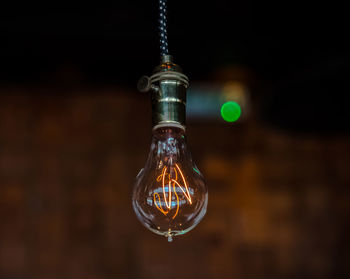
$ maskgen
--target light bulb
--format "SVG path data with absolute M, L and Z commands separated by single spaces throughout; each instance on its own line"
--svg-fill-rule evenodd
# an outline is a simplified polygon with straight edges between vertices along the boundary
M 207 189 L 202 175 L 192 160 L 191 155 L 187 147 L 184 130 L 177 127 L 161 127 L 154 130 L 150 151 L 145 167 L 140 172 L 137 177 L 133 193 L 133 207 L 139 220 L 149 229 L 158 234 L 166 236 L 170 242 L 174 236 L 186 233 L 198 224 L 206 212 L 208 198 Z
M 141 91 L 152 89 L 152 107 L 153 125 L 151 146 L 148 158 L 144 167 L 137 176 L 132 196 L 132 204 L 137 217 L 144 226 L 153 232 L 167 237 L 170 242 L 174 236 L 183 234 L 189 231 L 197 225 L 205 215 L 208 201 L 208 191 L 203 177 L 193 161 L 186 142 L 184 122 L 185 124 L 185 117 L 186 89 L 188 85 L 188 80 L 179 67 L 171 62 L 171 56 L 165 56 L 160 66 L 156 68 L 155 73 L 149 78 L 145 77 L 141 79 L 138 86 Z

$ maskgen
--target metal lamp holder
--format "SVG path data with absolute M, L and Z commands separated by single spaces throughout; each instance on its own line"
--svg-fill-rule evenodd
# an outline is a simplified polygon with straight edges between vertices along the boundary
M 144 92 L 151 91 L 152 115 L 152 123 L 154 129 L 166 126 L 177 126 L 184 129 L 186 120 L 186 90 L 190 84 L 187 76 L 183 74 L 181 68 L 172 62 L 172 58 L 169 54 L 162 57 L 162 63 L 156 67 L 151 77 L 143 76 L 139 81 L 137 86 L 139 91 Z

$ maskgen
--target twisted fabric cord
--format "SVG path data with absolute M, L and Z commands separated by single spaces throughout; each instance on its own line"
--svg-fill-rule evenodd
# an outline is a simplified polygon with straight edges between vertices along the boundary
M 160 46 L 160 51 L 161 57 L 162 57 L 169 54 L 168 47 L 167 28 L 167 0 L 159 0 L 159 26 Z

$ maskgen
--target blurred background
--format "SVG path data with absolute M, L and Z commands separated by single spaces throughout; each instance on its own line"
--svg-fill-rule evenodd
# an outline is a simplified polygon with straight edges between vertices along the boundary
M 0 76 L 0 279 L 35 278 L 39 279 L 80 278 L 90 279 L 119 278 L 234 278 L 239 279 L 270 278 L 347 278 L 350 274 L 350 261 L 348 248 L 350 202 L 349 85 L 348 79 L 350 60 L 345 10 L 335 5 L 305 2 L 227 1 L 169 1 L 169 51 L 190 79 L 187 112 L 187 137 L 194 159 L 206 178 L 209 189 L 208 214 L 194 230 L 171 243 L 145 229 L 137 220 L 131 207 L 131 193 L 135 177 L 144 164 L 149 150 L 151 135 L 151 115 L 149 95 L 135 91 L 138 77 L 150 74 L 159 61 L 157 21 L 158 3 L 153 1 L 116 1 L 113 5 L 97 7 L 88 3 L 55 7 L 37 5 L 3 8 L 1 13 Z

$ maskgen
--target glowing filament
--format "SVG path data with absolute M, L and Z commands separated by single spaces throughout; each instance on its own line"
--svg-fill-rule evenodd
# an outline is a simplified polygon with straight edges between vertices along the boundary
M 153 193 L 155 207 L 166 216 L 171 210 L 172 208 L 172 190 L 176 198 L 176 210 L 172 218 L 173 220 L 177 215 L 179 210 L 180 200 L 176 190 L 176 188 L 180 188 L 183 193 L 186 200 L 192 205 L 192 199 L 188 187 L 187 183 L 183 174 L 179 166 L 175 163 L 174 173 L 176 177 L 172 177 L 170 171 L 167 173 L 168 167 L 163 167 L 162 173 L 157 177 L 156 181 L 162 183 L 162 189 L 164 204 L 166 209 L 163 208 L 160 195 L 157 193 Z M 181 179 L 179 182 L 178 176 L 178 171 Z M 168 191 L 168 197 L 166 194 L 166 187 Z M 183 185 L 180 183 L 182 181 Z

